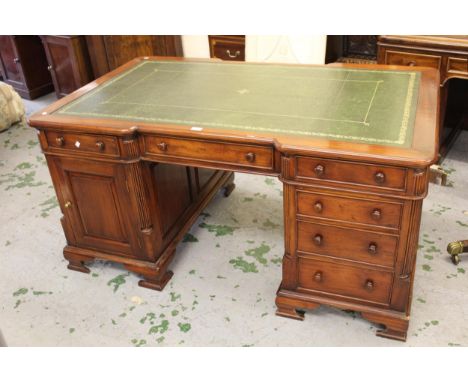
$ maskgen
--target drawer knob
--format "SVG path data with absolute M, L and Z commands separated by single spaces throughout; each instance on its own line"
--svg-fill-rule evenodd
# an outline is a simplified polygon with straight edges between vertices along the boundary
M 376 182 L 376 183 L 381 184 L 383 184 L 385 181 L 385 175 L 384 173 L 379 171 L 379 172 L 376 173 L 374 177 Z
M 365 284 L 365 288 L 368 290 L 373 290 L 374 288 L 374 282 L 372 280 L 368 279 L 369 280 L 366 280 Z
M 373 255 L 377 253 L 377 244 L 373 242 L 372 241 L 369 245 L 368 249 L 369 253 Z
M 323 275 L 321 271 L 317 271 L 314 275 L 314 279 L 315 281 L 320 282 L 323 280 Z
M 64 206 L 66 208 L 67 208 L 71 207 L 72 203 L 69 201 L 67 201 Z
M 246 154 L 245 157 L 248 162 L 254 162 L 255 160 L 255 153 L 250 152 Z
M 380 209 L 374 209 L 371 214 L 371 217 L 375 220 L 380 220 L 382 216 L 382 213 Z
M 325 169 L 323 165 L 320 164 L 316 166 L 314 170 L 315 174 L 319 177 L 323 176 L 325 171 Z
M 314 206 L 314 210 L 319 213 L 321 213 L 323 210 L 323 205 L 320 201 L 316 202 Z
M 164 142 L 160 142 L 162 143 L 158 143 L 157 146 L 160 150 L 161 151 L 167 151 L 168 145 Z
M 409 66 L 416 66 L 416 62 L 414 61 L 410 61 L 406 64 Z
M 226 50 L 227 55 L 231 58 L 235 58 L 240 56 L 240 51 L 238 50 L 233 54 L 232 55 L 229 49 Z
M 52 71 L 53 68 L 52 65 L 48 65 L 47 69 L 50 71 Z
M 64 146 L 65 142 L 64 137 L 57 137 L 56 140 L 57 145 L 60 146 Z
M 318 234 L 316 234 L 313 239 L 315 244 L 319 246 L 322 245 L 323 241 L 323 239 L 322 235 Z
M 20 59 L 16 57 L 13 59 L 13 61 L 16 65 L 17 64 L 20 62 Z
M 105 147 L 105 146 L 104 142 L 100 141 L 97 141 L 96 143 L 96 147 L 100 150 L 98 151 L 104 151 Z

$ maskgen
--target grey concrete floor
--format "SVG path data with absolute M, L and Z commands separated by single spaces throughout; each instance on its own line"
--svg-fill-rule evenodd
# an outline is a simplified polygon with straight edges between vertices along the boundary
M 403 343 L 380 338 L 374 335 L 376 327 L 358 315 L 325 307 L 306 313 L 306 321 L 300 322 L 275 316 L 274 296 L 281 278 L 280 260 L 283 252 L 282 199 L 282 185 L 276 178 L 236 174 L 237 188 L 228 199 L 218 195 L 194 225 L 185 241 L 179 245 L 172 267 L 175 275 L 162 293 L 137 287 L 138 277 L 115 264 L 99 261 L 90 266 L 92 273 L 87 275 L 67 270 L 61 251 L 66 242 L 59 221 L 61 215 L 34 129 L 20 125 L 0 134 L 0 189 L 1 193 L 0 228 L 0 327 L 9 346 L 463 346 L 468 344 L 468 323 L 465 319 L 468 313 L 468 255 L 457 267 L 451 263 L 445 251 L 447 242 L 468 237 L 468 131 L 462 134 L 443 165 L 450 172 L 449 187 L 431 184 L 428 197 L 424 203 L 411 319 L 407 342 Z M 56 100 L 53 94 L 34 101 L 26 103 L 28 113 Z

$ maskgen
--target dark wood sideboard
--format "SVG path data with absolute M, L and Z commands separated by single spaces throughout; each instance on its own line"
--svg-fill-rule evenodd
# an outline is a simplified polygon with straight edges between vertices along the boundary
M 0 72 L 3 78 L 3 81 L 12 86 L 23 98 L 32 99 L 39 97 L 52 91 L 53 87 L 51 76 L 47 69 L 48 65 L 45 53 L 42 46 L 39 36 L 31 36 L 27 35 L 17 36 L 8 36 L 4 35 L 0 37 Z

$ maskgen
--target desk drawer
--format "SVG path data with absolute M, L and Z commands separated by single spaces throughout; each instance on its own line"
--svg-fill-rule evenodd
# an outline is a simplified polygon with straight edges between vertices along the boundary
M 214 57 L 224 60 L 239 61 L 245 61 L 245 50 L 244 46 L 240 44 L 238 45 L 231 43 L 223 43 L 217 42 L 213 47 L 213 51 Z
M 344 183 L 351 185 L 371 186 L 381 188 L 385 188 L 403 191 L 406 189 L 406 169 L 395 167 L 362 164 L 305 157 L 298 157 L 296 164 L 297 165 L 296 172 L 298 178 L 302 178 Z
M 447 67 L 447 71 L 448 73 L 468 75 L 468 59 L 466 58 L 452 57 L 448 57 Z
M 118 140 L 114 137 L 104 136 L 100 135 L 80 134 L 60 132 L 58 131 L 45 131 L 46 140 L 50 149 L 58 149 L 66 151 L 94 153 L 106 156 L 118 157 L 119 153 Z
M 297 191 L 297 213 L 301 215 L 347 222 L 358 223 L 391 228 L 398 229 L 400 225 L 400 219 L 402 212 L 402 204 L 397 202 L 386 202 L 363 199 L 356 199 L 347 197 L 327 195 L 301 191 Z
M 298 238 L 297 247 L 299 251 L 341 258 L 372 264 L 390 267 L 393 267 L 398 240 L 398 236 L 372 232 L 306 222 L 298 221 Z
M 396 51 L 387 50 L 385 53 L 385 64 L 393 65 L 414 66 L 420 66 L 429 67 L 433 68 L 440 69 L 441 60 L 440 56 L 431 55 L 416 53 L 411 53 Z
M 347 266 L 330 262 L 305 259 L 300 257 L 298 266 L 299 270 L 299 275 L 298 284 L 300 288 L 334 294 L 374 302 L 387 304 L 389 303 L 393 273 L 371 269 L 371 268 L 355 266 Z
M 248 168 L 268 170 L 273 170 L 273 149 L 270 147 L 250 145 L 241 145 L 232 143 L 214 142 L 203 140 L 187 139 L 159 136 L 145 136 L 145 152 L 154 155 L 165 157 L 196 160 L 204 162 L 215 162 L 219 165 L 224 164 L 231 166 L 238 166 Z

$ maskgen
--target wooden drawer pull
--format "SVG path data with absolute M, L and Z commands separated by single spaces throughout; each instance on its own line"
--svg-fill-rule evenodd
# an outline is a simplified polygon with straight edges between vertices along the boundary
M 372 280 L 368 279 L 369 280 L 366 280 L 365 284 L 365 288 L 370 291 L 374 289 L 374 282 Z
M 100 141 L 97 141 L 96 144 L 97 148 L 101 151 L 104 151 L 105 147 L 105 146 L 104 142 Z
M 60 146 L 64 146 L 65 142 L 64 138 L 62 137 L 57 137 L 56 140 L 57 145 Z
M 255 153 L 250 152 L 246 154 L 245 157 L 248 162 L 254 162 L 255 160 Z
M 322 245 L 323 241 L 323 236 L 319 234 L 316 234 L 313 239 L 315 244 L 319 246 Z
M 416 66 L 416 62 L 414 61 L 409 61 L 407 64 L 407 66 Z
M 320 177 L 324 175 L 325 170 L 324 166 L 319 164 L 315 167 L 314 171 L 318 178 L 319 177 Z
M 323 275 L 321 271 L 317 271 L 314 276 L 314 280 L 318 282 L 322 282 L 323 278 Z
M 371 214 L 371 217 L 375 220 L 380 220 L 382 216 L 382 213 L 380 209 L 374 209 Z
M 373 255 L 375 255 L 377 252 L 377 244 L 372 242 L 369 244 L 368 251 L 369 253 Z
M 383 184 L 385 181 L 385 175 L 384 173 L 379 171 L 375 174 L 374 178 L 376 182 L 376 183 L 381 184 Z
M 319 201 L 314 204 L 314 210 L 319 213 L 321 213 L 323 210 L 323 204 Z
M 157 146 L 159 149 L 160 150 L 164 152 L 167 151 L 168 145 L 164 142 L 160 142 L 162 143 L 158 143 Z

